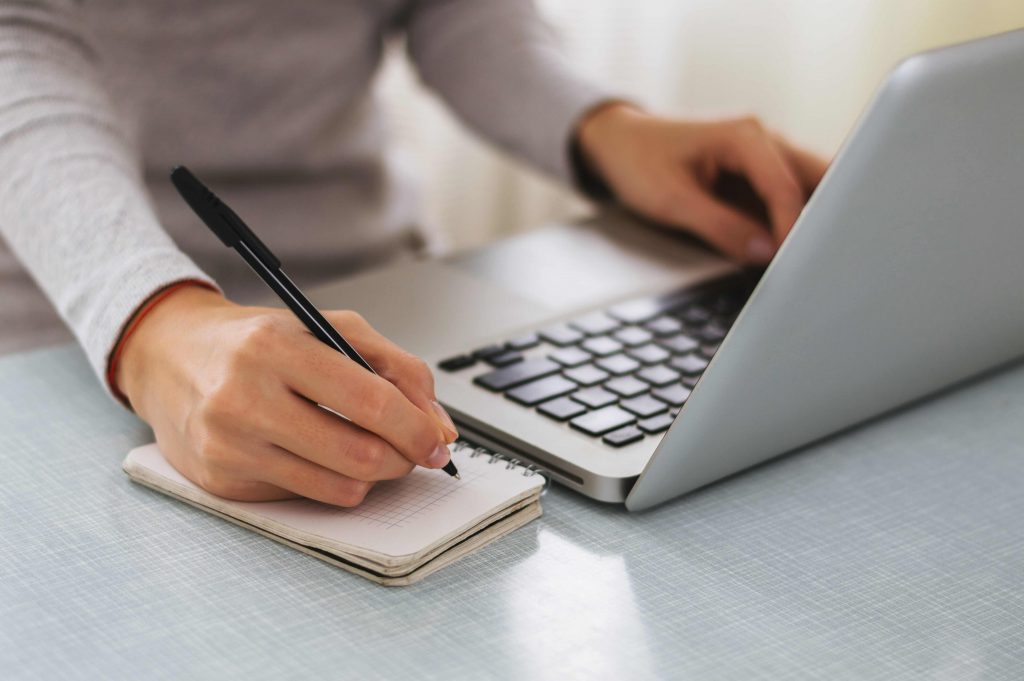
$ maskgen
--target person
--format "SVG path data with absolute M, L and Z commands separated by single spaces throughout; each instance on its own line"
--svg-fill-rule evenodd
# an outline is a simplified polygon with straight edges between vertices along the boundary
M 372 375 L 317 341 L 287 312 L 244 304 L 267 292 L 190 214 L 165 179 L 172 164 L 185 162 L 222 191 L 240 214 L 250 217 L 302 286 L 422 248 L 409 181 L 390 155 L 371 85 L 389 37 L 400 34 L 420 76 L 470 128 L 536 168 L 594 195 L 603 191 L 640 215 L 690 232 L 739 262 L 767 263 L 825 170 L 825 163 L 772 133 L 754 118 L 695 122 L 661 117 L 573 73 L 530 0 L 314 0 L 297 4 L 255 0 L 47 1 L 0 6 L 0 230 L 8 248 L 0 249 L 0 317 L 8 350 L 60 338 L 62 319 L 111 393 L 151 425 L 162 451 L 181 473 L 212 493 L 240 500 L 269 500 L 299 495 L 342 506 L 358 505 L 375 481 L 405 476 L 415 465 L 442 468 L 457 429 L 437 401 L 429 367 L 380 335 L 355 311 L 331 311 L 326 315 L 381 374 Z M 718 199 L 709 188 L 724 171 L 744 177 L 768 207 L 765 223 Z

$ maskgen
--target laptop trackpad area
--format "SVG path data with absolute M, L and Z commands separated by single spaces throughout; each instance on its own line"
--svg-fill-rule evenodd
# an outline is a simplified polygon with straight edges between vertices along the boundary
M 706 277 L 723 269 L 724 262 L 692 242 L 630 221 L 603 218 L 590 223 L 563 225 L 542 229 L 504 240 L 480 249 L 445 259 L 454 267 L 497 284 L 503 288 L 546 307 L 554 314 L 566 313 L 652 292 L 666 290 Z
M 496 242 L 476 250 L 436 260 L 406 261 L 309 291 L 309 298 L 321 309 L 354 309 L 367 318 L 374 327 L 403 347 L 421 356 L 445 357 L 568 314 L 649 293 L 668 290 L 733 269 L 725 261 L 682 239 L 627 221 L 618 222 L 604 217 L 589 223 L 553 226 Z
M 309 297 L 319 309 L 350 309 L 358 311 L 379 331 L 402 347 L 420 356 L 445 355 L 471 348 L 479 340 L 515 330 L 551 317 L 553 310 L 538 302 L 519 295 L 500 284 L 461 270 L 438 259 L 401 263 L 309 291 Z

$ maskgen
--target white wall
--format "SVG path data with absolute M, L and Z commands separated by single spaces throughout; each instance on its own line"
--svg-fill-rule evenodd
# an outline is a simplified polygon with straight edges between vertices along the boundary
M 752 112 L 799 142 L 828 155 L 835 151 L 885 73 L 902 57 L 922 49 L 1024 26 L 1024 0 L 537 0 L 543 12 L 560 31 L 569 57 L 590 77 L 602 79 L 653 110 L 678 115 L 707 116 Z M 410 157 L 422 179 L 424 216 L 443 233 L 447 248 L 463 249 L 505 234 L 583 212 L 587 207 L 560 187 L 503 158 L 458 127 L 435 98 L 421 88 L 398 53 L 389 60 L 380 83 L 400 148 Z

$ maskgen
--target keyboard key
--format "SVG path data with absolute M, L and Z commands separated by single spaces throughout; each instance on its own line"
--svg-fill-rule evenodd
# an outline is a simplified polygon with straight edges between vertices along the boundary
M 476 363 L 476 359 L 470 355 L 459 355 L 443 360 L 438 363 L 439 368 L 447 372 L 457 371 L 472 366 Z
M 695 353 L 686 355 L 673 358 L 669 363 L 671 367 L 685 374 L 690 375 L 698 374 L 704 371 L 710 360 Z
M 708 322 L 712 316 L 711 310 L 699 303 L 695 303 L 688 306 L 681 311 L 680 317 L 683 321 L 692 324 L 702 324 Z
M 727 334 L 728 330 L 727 328 L 718 324 L 709 324 L 699 331 L 701 338 L 708 342 L 715 343 L 721 342 Z
M 695 387 L 699 380 L 701 375 L 693 375 L 691 376 L 683 376 L 681 380 L 682 384 L 687 387 L 691 389 Z
M 485 359 L 489 357 L 498 355 L 506 351 L 505 345 L 494 344 L 473 350 L 472 355 L 478 359 Z
M 535 333 L 530 333 L 510 340 L 506 343 L 508 347 L 515 350 L 523 350 L 530 349 L 538 345 L 540 341 L 539 335 Z
M 674 318 L 666 316 L 662 316 L 654 319 L 644 324 L 644 328 L 652 332 L 658 336 L 667 336 L 679 333 L 683 330 L 683 324 Z
M 669 410 L 669 414 L 670 414 L 674 417 L 678 415 L 681 411 L 681 407 L 674 407 Z
M 564 396 L 578 388 L 577 384 L 559 375 L 553 375 L 521 385 L 507 392 L 505 396 L 514 401 L 527 406 L 533 406 L 553 398 Z
M 516 351 L 506 351 L 498 354 L 485 357 L 485 361 L 491 365 L 497 367 L 503 367 L 523 360 L 523 355 Z
M 584 316 L 580 317 L 569 322 L 570 326 L 589 335 L 599 335 L 606 334 L 620 327 L 622 323 L 602 312 L 595 312 Z
M 625 352 L 630 356 L 640 361 L 645 364 L 655 364 L 666 361 L 671 356 L 669 352 L 658 346 L 653 344 L 649 344 L 638 347 L 629 349 Z
M 543 330 L 539 332 L 540 337 L 544 340 L 554 345 L 561 346 L 571 345 L 579 342 L 584 338 L 584 334 L 565 325 L 556 325 Z
M 704 325 L 696 325 L 684 324 L 683 333 L 688 336 L 701 342 L 702 342 L 702 337 L 701 333 Z
M 713 297 L 709 300 L 708 305 L 713 311 L 719 314 L 733 314 L 737 312 L 750 292 L 744 292 L 742 297 L 737 291 L 725 291 Z
M 640 430 L 650 434 L 656 434 L 664 431 L 668 429 L 674 421 L 674 416 L 669 413 L 665 413 L 649 418 L 640 420 L 636 423 Z
M 704 356 L 710 359 L 715 354 L 716 354 L 720 346 L 720 343 L 703 343 L 700 348 L 700 353 Z
M 698 349 L 699 345 L 698 341 L 684 334 L 679 334 L 663 338 L 658 341 L 660 345 L 674 353 L 681 354 L 688 353 Z
M 643 439 L 644 435 L 639 429 L 631 425 L 619 429 L 607 434 L 603 438 L 603 442 L 618 448 L 638 441 Z
M 680 383 L 676 383 L 671 385 L 655 388 L 650 392 L 654 397 L 674 407 L 681 407 L 690 396 L 691 390 Z
M 502 392 L 519 385 L 557 372 L 561 369 L 560 365 L 546 358 L 531 358 L 503 368 L 473 378 L 474 383 L 495 392 Z
M 612 337 L 627 346 L 631 347 L 641 345 L 650 342 L 653 338 L 653 334 L 649 331 L 640 327 L 634 326 L 627 326 L 613 333 Z
M 665 314 L 684 315 L 693 307 L 703 308 L 712 312 L 730 314 L 736 312 L 752 290 L 753 282 L 744 281 L 741 277 L 729 276 L 703 283 L 697 287 L 689 287 L 656 297 L 646 297 L 630 300 L 610 307 L 607 311 L 608 315 L 626 324 L 638 324 L 647 322 Z M 703 325 L 704 321 L 695 319 L 701 312 L 690 312 L 696 323 Z
M 578 367 L 567 369 L 563 372 L 565 376 L 579 384 L 585 386 L 591 386 L 600 383 L 609 378 L 609 374 L 591 364 L 586 364 Z
M 649 384 L 629 375 L 608 380 L 604 385 L 606 389 L 624 397 L 633 397 L 647 392 L 650 388 Z
M 680 380 L 680 374 L 674 370 L 662 364 L 644 368 L 635 375 L 641 379 L 656 386 L 664 386 Z
M 552 352 L 547 356 L 551 359 L 564 366 L 571 367 L 586 363 L 591 360 L 593 356 L 589 353 L 575 346 L 569 346 Z
M 654 398 L 649 395 L 642 395 L 637 397 L 620 401 L 619 406 L 624 409 L 633 413 L 640 417 L 645 418 L 658 414 L 667 410 L 668 406 L 663 402 Z
M 635 324 L 644 322 L 659 316 L 665 309 L 665 305 L 654 298 L 642 298 L 615 305 L 608 309 L 609 316 L 625 323 Z
M 570 421 L 570 425 L 576 429 L 593 436 L 599 436 L 627 425 L 635 421 L 634 415 L 614 405 L 610 405 L 577 417 Z
M 588 339 L 580 344 L 583 349 L 593 354 L 600 356 L 606 356 L 619 352 L 623 349 L 623 345 L 619 342 L 608 336 L 595 336 Z
M 623 354 L 617 354 L 596 360 L 595 364 L 602 369 L 614 375 L 619 376 L 630 373 L 640 368 L 641 364 L 635 360 Z
M 619 399 L 617 395 L 609 392 L 600 387 L 591 387 L 573 393 L 569 396 L 574 400 L 591 408 L 600 408 L 614 403 Z
M 707 323 L 717 325 L 725 329 L 731 328 L 739 314 L 717 314 Z
M 561 397 L 542 403 L 537 409 L 542 414 L 559 421 L 565 421 L 586 412 L 587 408 L 580 403 L 573 400 L 567 397 Z

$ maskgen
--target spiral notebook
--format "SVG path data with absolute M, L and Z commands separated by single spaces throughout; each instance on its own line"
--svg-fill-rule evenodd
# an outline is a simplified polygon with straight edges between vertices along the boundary
M 462 479 L 456 480 L 439 471 L 418 468 L 403 479 L 377 483 L 361 505 L 354 508 L 341 508 L 305 499 L 268 502 L 238 502 L 214 496 L 185 479 L 164 458 L 155 443 L 130 451 L 122 466 L 132 480 L 190 504 L 382 585 L 409 585 L 541 516 L 540 495 L 547 481 L 530 466 L 460 440 L 449 447 Z

